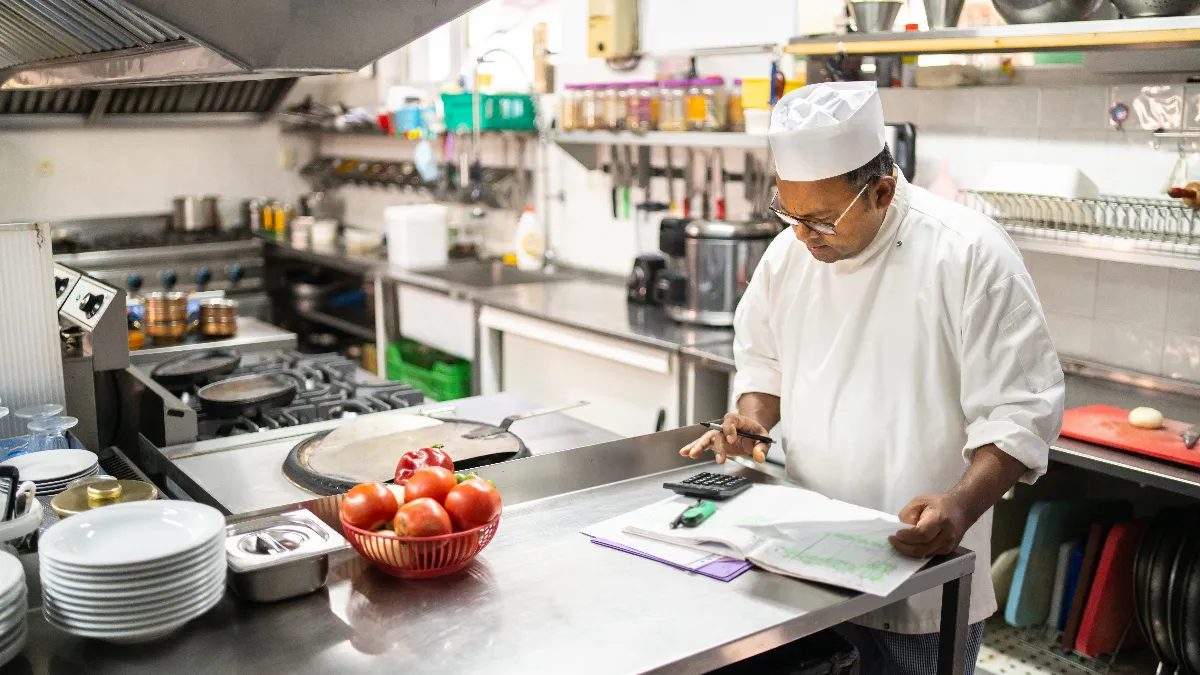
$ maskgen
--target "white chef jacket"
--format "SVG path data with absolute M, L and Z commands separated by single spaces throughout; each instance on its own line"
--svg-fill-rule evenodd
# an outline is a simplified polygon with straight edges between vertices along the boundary
M 1061 367 L 1047 330 L 1042 308 L 1031 278 L 1014 243 L 998 225 L 980 213 L 928 193 L 899 176 L 896 194 L 877 236 L 860 255 L 830 264 L 816 261 L 788 229 L 771 243 L 736 311 L 734 398 L 753 391 L 781 396 L 781 437 L 789 479 L 829 497 L 896 514 L 916 496 L 946 492 L 962 477 L 975 449 L 991 443 L 1029 467 L 1021 481 L 1032 482 L 1048 468 L 1048 445 L 1061 429 L 1065 390 Z M 854 620 L 865 626 L 901 633 L 931 633 L 939 629 L 941 590 L 933 589 Z M 971 588 L 970 622 L 982 621 L 997 609 L 990 576 L 991 509 L 965 535 L 961 544 L 978 555 Z

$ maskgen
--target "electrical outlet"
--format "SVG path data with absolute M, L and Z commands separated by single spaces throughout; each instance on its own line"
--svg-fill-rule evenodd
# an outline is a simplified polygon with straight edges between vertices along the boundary
M 282 170 L 291 170 L 295 168 L 296 164 L 296 149 L 290 146 L 279 148 L 278 157 L 278 167 Z
M 37 168 L 37 173 L 38 177 L 45 178 L 52 177 L 55 172 L 55 168 L 54 161 L 49 159 L 44 159 L 38 161 Z

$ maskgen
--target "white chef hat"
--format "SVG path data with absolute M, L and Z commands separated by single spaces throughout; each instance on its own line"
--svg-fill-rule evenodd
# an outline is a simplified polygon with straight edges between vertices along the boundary
M 774 155 L 779 178 L 789 181 L 814 181 L 841 175 L 865 165 L 885 148 L 885 127 L 882 107 L 875 84 L 867 82 L 830 82 L 805 86 L 787 94 L 777 103 L 772 112 L 769 140 Z

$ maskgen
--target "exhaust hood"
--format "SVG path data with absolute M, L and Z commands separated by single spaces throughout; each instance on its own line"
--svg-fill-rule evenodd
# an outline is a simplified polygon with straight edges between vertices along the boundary
M 40 89 L 256 79 L 353 72 L 463 14 L 485 0 L 0 0 L 0 89 Z

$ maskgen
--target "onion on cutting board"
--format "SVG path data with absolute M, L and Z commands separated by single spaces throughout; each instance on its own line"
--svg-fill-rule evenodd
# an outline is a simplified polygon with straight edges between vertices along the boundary
M 1129 423 L 1133 426 L 1148 429 L 1158 429 L 1162 427 L 1164 418 L 1163 414 L 1159 411 L 1153 408 L 1145 407 L 1137 407 L 1130 411 L 1129 416 Z

